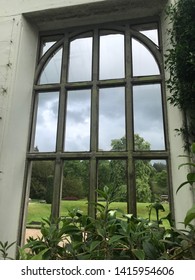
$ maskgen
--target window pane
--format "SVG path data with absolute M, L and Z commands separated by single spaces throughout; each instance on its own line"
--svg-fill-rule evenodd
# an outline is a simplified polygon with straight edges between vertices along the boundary
M 73 209 L 77 209 L 85 214 L 87 214 L 88 205 L 89 181 L 89 161 L 87 160 L 68 160 L 70 161 L 65 161 L 63 175 L 62 198 L 60 207 L 61 211 L 60 215 L 64 216 L 68 214 L 68 211 L 72 211 Z
M 26 234 L 26 238 L 32 235 L 30 229 L 34 229 L 33 236 L 38 235 L 40 236 L 40 228 L 42 219 L 49 219 L 51 212 L 51 206 L 53 194 L 53 189 L 54 167 L 54 163 L 51 161 L 36 161 L 32 163 L 32 172 L 31 177 L 30 190 L 28 206 L 27 213 Z
M 99 90 L 99 150 L 124 150 L 127 148 L 123 145 L 117 148 L 114 144 L 117 140 L 121 141 L 121 138 L 125 138 L 125 91 L 123 87 L 118 87 L 114 88 L 107 88 Z
M 118 34 L 112 34 L 108 35 L 100 36 L 100 79 L 110 79 L 123 78 L 124 76 L 124 35 Z
M 156 150 L 165 150 L 164 134 L 163 115 L 162 111 L 161 88 L 159 84 L 155 84 L 151 85 L 133 86 L 133 94 L 134 116 L 134 140 L 135 150 L 149 150 L 147 149 Z M 149 148 L 147 144 L 137 138 L 138 138 L 138 136 L 143 138 L 147 142 L 149 143 Z M 141 141 L 142 144 L 138 143 Z
M 152 75 L 156 75 L 160 74 L 158 65 L 157 64 L 153 56 L 149 50 L 143 45 L 141 43 L 134 39 L 132 39 L 132 47 L 133 67 L 133 76 L 139 76 Z
M 70 43 L 70 54 L 69 61 L 68 80 L 70 82 L 83 81 L 87 81 L 91 80 L 92 64 L 92 38 L 90 37 L 88 38 L 82 38 L 76 39 Z
M 158 46 L 159 45 L 158 40 L 158 30 L 156 29 L 152 29 L 154 30 L 147 30 L 139 31 L 151 40 Z
M 151 219 L 156 221 L 157 219 L 155 207 L 155 203 L 159 203 L 158 204 L 160 208 L 159 213 L 159 219 L 168 215 L 170 211 L 169 206 L 169 198 L 167 169 L 167 165 L 165 160 L 136 160 L 135 163 L 136 185 L 136 189 L 137 207 L 138 216 L 142 216 L 142 217 Z M 162 219 L 164 225 L 167 227 L 169 224 L 167 220 L 163 221 Z
M 41 56 L 45 54 L 47 52 L 51 46 L 53 46 L 56 42 L 57 41 L 52 41 L 50 42 L 43 42 L 42 47 L 42 49 Z
M 124 160 L 102 160 L 98 161 L 98 190 L 104 191 L 105 187 L 110 189 L 110 193 L 114 202 L 111 204 L 111 208 L 114 209 L 118 209 L 116 208 L 123 210 L 126 214 L 127 210 L 127 188 L 126 167 L 126 161 Z M 104 205 L 105 198 L 102 197 L 101 194 L 98 194 L 98 202 L 103 203 Z
M 60 82 L 61 74 L 62 53 L 62 47 L 60 50 L 55 53 L 54 54 L 49 60 L 46 64 L 41 73 L 40 77 L 39 84 L 47 84 L 58 83 Z
M 76 91 L 68 91 L 67 104 L 66 122 L 65 143 L 65 151 L 89 151 L 90 147 L 90 128 L 91 94 L 91 90 L 78 90 Z
M 56 141 L 57 125 L 58 113 L 59 93 L 57 92 L 46 92 L 42 93 L 38 93 L 38 106 L 36 124 L 34 149 L 37 151 L 42 152 L 50 152 L 55 151 L 56 147 Z

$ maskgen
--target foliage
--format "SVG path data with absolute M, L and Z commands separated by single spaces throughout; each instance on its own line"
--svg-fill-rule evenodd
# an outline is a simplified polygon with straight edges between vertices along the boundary
M 195 203 L 187 212 L 184 220 L 184 224 L 187 229 L 188 227 L 188 230 L 184 230 L 180 231 L 175 229 L 173 231 L 171 243 L 170 254 L 174 253 L 173 257 L 171 258 L 176 259 L 195 259 L 195 225 L 191 223 L 195 218 Z M 195 166 L 194 162 L 195 158 L 195 144 L 194 142 L 191 146 L 191 154 L 187 157 L 189 158 L 189 162 L 180 165 L 179 168 L 180 168 L 184 166 L 188 166 L 191 170 L 192 171 L 187 174 L 187 181 L 183 182 L 178 188 L 176 192 L 177 192 L 184 186 L 188 184 L 189 186 L 189 184 L 193 187 L 194 182 L 195 184 Z
M 191 227 L 189 232 L 185 233 L 172 228 L 166 229 L 160 226 L 160 220 L 157 213 L 163 209 L 160 204 L 152 204 L 150 210 L 155 209 L 157 215 L 154 221 L 148 219 L 136 218 L 130 214 L 125 214 L 119 209 L 113 209 L 112 204 L 116 198 L 116 192 L 111 188 L 105 186 L 104 190 L 98 190 L 99 195 L 105 199 L 105 204 L 96 203 L 97 213 L 96 219 L 84 214 L 77 209 L 70 210 L 68 216 L 60 217 L 55 223 L 51 223 L 50 219 L 43 219 L 41 230 L 42 237 L 35 238 L 30 237 L 26 245 L 19 249 L 19 259 L 33 259 L 56 260 L 72 259 L 77 260 L 89 260 L 104 259 L 102 260 L 115 259 L 119 260 L 126 259 L 140 260 L 163 259 L 195 259 L 194 251 L 195 247 L 194 232 L 194 227 Z
M 181 184 L 180 185 L 177 190 L 177 192 L 185 185 L 189 185 L 189 184 L 193 187 L 194 182 L 195 184 L 195 144 L 194 142 L 191 146 L 191 154 L 188 156 L 187 156 L 189 160 L 189 162 L 181 164 L 179 167 L 179 169 L 184 166 L 188 166 L 190 170 L 190 171 L 187 175 L 186 181 Z M 179 156 L 182 157 L 187 157 L 185 156 Z
M 45 198 L 47 204 L 51 204 L 52 203 L 53 191 L 53 175 L 51 175 L 47 177 L 46 185 L 46 189 Z
M 17 242 L 13 242 L 9 244 L 8 241 L 4 242 L 4 243 L 0 241 L 0 254 L 1 252 L 0 257 L 0 259 L 3 258 L 3 260 L 9 260 L 13 259 L 8 256 L 8 252 L 9 248 L 10 248 Z
M 178 106 L 182 111 L 186 117 L 183 127 L 177 130 L 183 134 L 185 142 L 185 148 L 189 148 L 191 143 L 195 141 L 195 94 L 195 79 L 194 81 L 195 73 L 195 0 L 178 0 L 175 4 L 169 5 L 167 11 L 167 15 L 169 18 L 172 26 L 170 30 L 169 29 L 170 43 L 171 47 L 168 51 L 165 57 L 165 67 L 169 70 L 170 76 L 167 82 L 167 87 L 169 88 L 171 95 L 168 99 L 173 106 Z
M 30 197 L 30 198 L 35 199 L 45 199 L 46 197 L 46 193 L 48 177 L 53 175 L 54 170 L 54 166 L 52 162 L 50 161 L 34 161 L 33 164 L 31 180 Z
M 29 239 L 27 244 L 20 251 L 20 257 L 27 259 L 34 259 L 36 255 L 42 259 L 146 259 L 144 258 L 150 259 L 152 256 L 151 250 L 154 249 L 154 255 L 156 259 L 163 247 L 158 241 L 162 236 L 159 230 L 158 224 L 154 223 L 150 226 L 145 220 L 137 219 L 130 215 L 124 215 L 121 212 L 123 219 L 117 218 L 116 213 L 120 213 L 120 210 L 110 208 L 111 203 L 115 200 L 117 194 L 114 189 L 105 186 L 104 190 L 98 190 L 99 195 L 105 199 L 105 204 L 96 203 L 96 207 L 98 211 L 97 218 L 95 219 L 81 213 L 80 211 L 76 210 L 69 211 L 69 215 L 66 217 L 62 217 L 53 224 L 48 220 L 43 221 L 41 231 L 43 236 L 35 239 L 31 238 Z M 159 244 L 155 249 L 154 244 Z M 28 252 L 24 251 L 28 248 Z
M 89 180 L 89 160 L 67 160 L 64 162 L 62 186 L 62 199 L 69 197 L 74 197 L 77 199 L 83 199 L 88 196 Z M 126 183 L 127 165 L 126 160 L 119 160 L 115 159 L 107 160 L 98 160 L 98 189 L 103 190 L 105 185 L 115 187 L 118 191 L 118 201 L 126 201 L 127 195 L 127 181 Z M 51 203 L 52 199 L 52 190 L 54 167 L 52 161 L 35 161 L 33 163 L 31 184 L 30 193 L 30 198 L 44 200 L 48 203 Z M 158 190 L 157 193 L 161 193 L 161 186 L 158 182 L 163 183 L 160 180 L 163 175 L 164 174 L 158 173 L 158 179 L 156 176 L 156 169 L 154 168 L 149 160 L 135 160 L 135 169 L 137 197 L 137 201 L 142 202 L 151 202 L 154 196 L 153 194 L 152 181 L 155 181 L 155 185 Z M 140 150 L 146 150 L 150 149 L 150 144 L 137 134 L 135 134 L 135 149 Z M 124 136 L 120 139 L 113 139 L 111 144 L 112 148 L 112 151 L 125 150 L 126 148 L 126 140 Z
M 193 189 L 193 187 L 195 183 L 195 143 L 192 143 L 191 148 L 191 152 L 188 157 L 189 161 L 186 163 L 181 164 L 179 167 L 180 168 L 185 166 L 189 167 L 189 172 L 186 177 L 188 177 L 185 179 L 187 180 L 182 183 L 181 183 L 176 192 L 176 193 L 184 186 L 188 186 L 190 185 Z M 189 225 L 191 221 L 195 219 L 195 203 L 188 211 L 185 218 L 184 222 L 185 226 Z M 185 156 L 180 156 L 183 157 L 187 157 Z
M 136 186 L 137 194 L 136 192 L 137 200 L 137 201 L 142 202 L 150 202 L 152 197 L 151 182 L 151 174 L 152 176 L 154 170 L 149 160 L 136 160 L 135 163 L 135 168 Z M 125 161 L 121 161 L 113 160 L 111 163 L 113 173 L 115 174 L 115 186 L 120 187 L 120 186 L 124 186 L 126 183 L 126 168 Z M 137 134 L 135 134 L 134 137 L 135 147 L 133 147 L 137 150 L 149 150 L 150 148 L 150 144 Z M 113 152 L 114 151 L 121 150 L 125 150 L 126 148 L 126 139 L 127 138 L 123 137 L 120 139 L 116 139 L 112 140 L 112 144 L 111 144 Z M 123 197 L 124 200 L 127 197 Z M 113 179 L 112 182 L 114 181 Z

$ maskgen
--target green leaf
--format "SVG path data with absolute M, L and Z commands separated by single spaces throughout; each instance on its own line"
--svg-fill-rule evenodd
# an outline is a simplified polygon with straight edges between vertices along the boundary
M 39 253 L 31 258 L 31 260 L 43 260 L 44 259 L 43 256 L 49 249 L 45 249 Z
M 195 219 L 195 203 L 192 208 L 188 210 L 188 211 L 184 220 L 184 222 L 185 226 L 189 225 L 190 222 L 194 219 Z
M 6 250 L 7 248 L 7 250 L 16 243 L 16 242 L 17 241 L 13 242 L 7 246 Z
M 157 202 L 153 204 L 152 207 L 153 208 L 156 210 L 162 210 L 164 213 L 165 210 L 162 204 Z
M 184 163 L 179 165 L 178 169 L 179 169 L 183 166 L 190 166 L 195 167 L 195 164 L 193 163 L 189 163 L 191 162 L 187 163 Z
M 121 235 L 115 235 L 113 236 L 109 239 L 108 245 L 109 244 L 110 245 L 114 243 L 123 238 L 125 237 Z
M 157 259 L 158 255 L 157 254 L 157 249 L 153 244 L 148 241 L 144 241 L 143 244 L 143 249 L 146 255 L 149 259 L 153 260 Z
M 138 260 L 145 260 L 145 252 L 143 250 L 139 249 L 132 249 L 133 254 L 135 255 Z
M 90 245 L 90 252 L 91 252 L 98 247 L 101 243 L 101 241 L 93 241 Z
M 191 149 L 192 153 L 194 153 L 195 155 L 195 141 L 193 144 L 192 142 Z
M 186 181 L 184 182 L 180 185 L 176 191 L 176 195 L 178 192 L 184 185 L 189 184 L 189 183 L 190 182 Z
M 187 175 L 187 179 L 190 185 L 191 184 L 192 185 L 195 181 L 195 173 L 188 173 Z

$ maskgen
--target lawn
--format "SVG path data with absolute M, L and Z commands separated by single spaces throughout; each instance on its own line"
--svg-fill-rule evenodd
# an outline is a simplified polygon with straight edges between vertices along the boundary
M 35 226 L 32 224 L 43 221 L 42 220 L 42 218 L 48 218 L 50 214 L 51 208 L 51 204 L 41 203 L 38 201 L 30 201 L 29 204 L 28 211 L 27 224 L 30 225 Z M 61 204 L 60 215 L 63 216 L 67 215 L 68 211 L 74 209 L 78 209 L 84 213 L 87 213 L 87 209 L 88 205 L 86 200 L 80 200 L 76 201 L 61 201 Z M 137 203 L 137 216 L 139 217 L 148 218 L 148 210 L 147 206 L 151 203 Z M 115 209 L 120 209 L 124 211 L 125 214 L 126 210 L 126 203 L 124 202 L 113 202 L 110 207 L 110 208 Z M 160 216 L 160 218 L 166 216 L 169 212 L 169 204 L 167 203 L 163 203 L 163 206 L 165 210 L 165 212 L 159 212 Z M 155 220 L 156 218 L 155 211 L 153 208 L 152 212 L 151 219 Z M 168 224 L 165 220 L 165 224 L 166 228 Z

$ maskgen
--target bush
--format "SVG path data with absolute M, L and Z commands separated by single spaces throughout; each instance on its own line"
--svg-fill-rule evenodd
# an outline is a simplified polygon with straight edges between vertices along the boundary
M 73 260 L 158 260 L 164 259 L 168 260 L 183 259 L 195 259 L 195 226 L 189 225 L 189 230 L 181 231 L 172 228 L 166 229 L 161 226 L 161 221 L 158 217 L 158 211 L 162 209 L 159 203 L 151 204 L 151 210 L 155 209 L 157 216 L 156 220 L 145 219 L 137 218 L 129 214 L 125 214 L 119 209 L 113 209 L 109 206 L 114 201 L 113 192 L 109 187 L 105 187 L 103 191 L 98 191 L 100 196 L 105 199 L 104 205 L 97 203 L 96 206 L 98 213 L 96 219 L 88 216 L 77 210 L 72 209 L 66 217 L 61 217 L 54 222 L 49 219 L 44 219 L 41 228 L 42 237 L 34 238 L 30 238 L 25 246 L 19 249 L 19 259 L 33 259 L 56 260 L 72 259 Z M 121 217 L 117 217 L 120 213 Z

